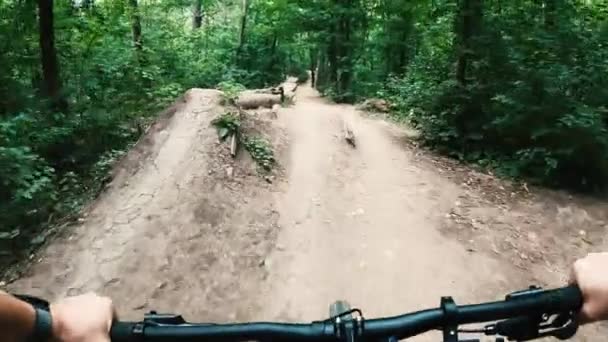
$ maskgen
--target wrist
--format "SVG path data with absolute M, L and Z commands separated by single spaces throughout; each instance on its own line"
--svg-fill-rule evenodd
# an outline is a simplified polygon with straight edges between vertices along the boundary
M 57 342 L 61 342 L 65 341 L 64 336 L 64 330 L 65 332 L 63 320 L 61 319 L 61 315 L 56 309 L 52 303 L 49 308 L 49 312 L 51 313 L 52 321 L 52 341 Z

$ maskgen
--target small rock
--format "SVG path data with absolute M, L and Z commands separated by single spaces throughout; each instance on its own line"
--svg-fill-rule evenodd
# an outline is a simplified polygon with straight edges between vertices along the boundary
M 259 262 L 258 266 L 260 267 L 264 267 L 266 265 L 266 261 L 267 260 L 263 259 Z
M 579 235 L 583 237 L 586 236 L 586 231 L 584 230 L 580 230 L 579 233 Z
M 476 219 L 472 219 L 471 222 L 472 227 L 476 230 L 478 230 L 484 228 L 483 224 L 482 224 L 478 221 Z
M 265 176 L 264 179 L 265 179 L 267 183 L 272 184 L 273 182 L 273 180 L 271 176 Z
M 76 220 L 80 223 L 84 223 L 86 221 L 85 218 L 81 218 L 83 217 L 79 218 Z
M 468 251 L 466 252 L 471 252 L 471 253 L 476 251 L 474 248 L 470 247 L 469 246 L 466 250 Z
M 234 168 L 232 167 L 227 167 L 226 170 L 226 174 L 228 178 L 232 178 L 234 173 Z
M 46 236 L 44 234 L 40 234 L 31 240 L 31 243 L 35 245 L 39 245 L 44 243 L 46 239 Z
M 459 201 L 457 201 L 453 204 L 458 207 L 461 206 L 461 202 Z

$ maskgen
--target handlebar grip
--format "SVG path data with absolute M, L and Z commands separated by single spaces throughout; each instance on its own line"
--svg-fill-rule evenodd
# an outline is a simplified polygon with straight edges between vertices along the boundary
M 136 334 L 134 333 L 134 329 L 137 323 L 133 322 L 125 322 L 113 321 L 110 332 L 111 342 L 136 342 Z
M 551 300 L 558 304 L 559 307 L 565 311 L 578 311 L 582 308 L 583 302 L 583 295 L 579 287 L 575 285 L 571 285 L 566 287 L 556 289 L 548 292 L 551 296 Z

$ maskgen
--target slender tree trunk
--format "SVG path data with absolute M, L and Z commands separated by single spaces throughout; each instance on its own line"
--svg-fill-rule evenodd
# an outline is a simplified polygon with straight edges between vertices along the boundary
M 242 12 L 240 29 L 239 38 L 239 43 L 236 54 L 237 60 L 241 59 L 241 57 L 244 46 L 246 42 L 246 31 L 247 21 L 249 2 L 248 0 L 242 0 Z
M 456 35 L 458 51 L 458 56 L 456 70 L 456 79 L 460 85 L 466 85 L 468 75 L 466 73 L 468 64 L 472 54 L 472 37 L 480 27 L 482 15 L 482 9 L 481 0 L 461 0 L 457 17 L 456 29 L 457 35 Z
M 349 92 L 352 75 L 352 63 L 351 34 L 351 20 L 350 15 L 344 15 L 341 22 L 342 30 L 342 36 L 340 62 L 340 71 L 339 90 L 340 94 L 344 94 Z
M 330 49 L 328 48 L 322 50 L 319 54 L 318 65 L 318 70 L 316 80 L 316 88 L 322 90 L 326 88 L 328 84 L 332 82 L 331 75 L 331 67 L 329 63 L 329 60 L 327 51 Z
M 54 109 L 65 112 L 67 109 L 67 102 L 62 93 L 62 89 L 59 65 L 55 46 L 54 27 L 53 0 L 38 0 L 39 14 L 39 42 L 41 54 L 41 61 L 43 77 L 43 89 L 42 93 L 49 98 Z
M 141 16 L 139 11 L 138 0 L 129 0 L 129 4 L 131 8 L 132 32 L 134 46 L 138 53 L 138 55 L 142 53 L 143 46 L 142 37 Z
M 277 32 L 275 31 L 273 34 L 272 39 L 270 45 L 270 54 L 269 63 L 267 69 L 269 72 L 273 72 L 278 71 L 278 69 L 280 65 L 278 62 L 278 57 L 277 53 L 279 41 Z
M 339 95 L 344 95 L 350 88 L 350 84 L 352 76 L 352 65 L 353 61 L 351 36 L 352 22 L 354 14 L 353 11 L 354 5 L 352 0 L 339 0 L 337 3 L 340 10 L 340 14 L 337 21 L 336 44 L 336 56 L 337 70 L 336 87 Z
M 317 63 L 317 54 L 314 48 L 309 48 L 309 68 L 311 80 L 311 87 L 314 89 L 316 86 Z
M 556 21 L 556 8 L 557 6 L 556 1 L 558 0 L 544 0 L 544 15 L 545 27 L 549 29 L 551 29 L 555 27 Z
M 193 28 L 194 30 L 199 29 L 202 25 L 203 14 L 202 13 L 202 0 L 194 0 L 193 13 Z

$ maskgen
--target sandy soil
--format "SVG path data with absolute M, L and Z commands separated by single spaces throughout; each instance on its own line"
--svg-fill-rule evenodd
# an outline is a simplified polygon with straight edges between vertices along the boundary
M 531 284 L 562 286 L 571 260 L 589 251 L 605 249 L 604 238 L 608 220 L 608 205 L 595 199 L 579 198 L 502 181 L 426 152 L 413 144 L 409 131 L 385 121 L 359 114 L 354 107 L 326 103 L 309 87 L 299 87 L 293 107 L 280 109 L 278 121 L 258 113 L 256 127 L 273 141 L 280 164 L 270 183 L 259 176 L 245 155 L 233 161 L 208 123 L 222 110 L 218 91 L 192 89 L 176 113 L 157 124 L 119 166 L 112 185 L 83 215 L 84 222 L 66 231 L 37 255 L 35 263 L 8 289 L 53 298 L 94 290 L 113 296 L 123 319 L 139 319 L 146 309 L 180 313 L 192 321 L 227 321 L 266 320 L 309 321 L 326 317 L 330 302 L 346 298 L 369 318 L 438 306 L 440 296 L 452 295 L 458 303 L 493 300 Z M 358 141 L 356 150 L 345 142 L 341 131 L 345 120 L 352 127 Z M 575 339 L 593 341 L 599 327 L 590 327 Z M 432 333 L 415 340 L 436 341 L 438 335 Z

